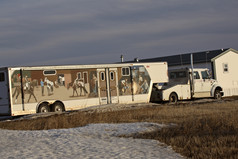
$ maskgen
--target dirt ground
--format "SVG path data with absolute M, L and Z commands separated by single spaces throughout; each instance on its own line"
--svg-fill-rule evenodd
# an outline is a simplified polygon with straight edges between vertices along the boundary
M 230 98 L 225 98 L 222 100 L 218 101 L 214 99 L 209 98 L 205 99 L 200 99 L 183 101 L 179 101 L 179 102 L 175 104 L 171 104 L 167 102 L 161 103 L 143 103 L 123 104 L 109 104 L 103 105 L 93 106 L 86 108 L 78 110 L 73 111 L 69 111 L 60 113 L 53 113 L 55 112 L 37 114 L 33 114 L 21 116 L 12 117 L 6 116 L 0 117 L 0 121 L 8 120 L 9 121 L 15 120 L 34 119 L 39 118 L 52 116 L 56 114 L 60 115 L 69 114 L 74 114 L 79 112 L 94 113 L 99 113 L 115 111 L 126 110 L 130 110 L 142 108 L 146 108 L 164 106 L 174 106 L 191 105 L 195 105 L 209 103 L 222 103 L 230 101 L 238 101 L 238 97 L 228 97 Z

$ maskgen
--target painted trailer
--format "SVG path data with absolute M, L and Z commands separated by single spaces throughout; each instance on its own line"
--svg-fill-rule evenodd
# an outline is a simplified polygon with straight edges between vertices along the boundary
M 168 67 L 166 62 L 157 62 L 155 63 L 125 63 L 111 64 L 87 65 L 48 66 L 20 67 L 6 67 L 0 68 L 0 115 L 13 116 L 47 112 L 57 112 L 81 109 L 91 106 L 115 103 L 134 103 L 149 102 L 152 90 L 153 83 L 161 83 L 168 82 Z

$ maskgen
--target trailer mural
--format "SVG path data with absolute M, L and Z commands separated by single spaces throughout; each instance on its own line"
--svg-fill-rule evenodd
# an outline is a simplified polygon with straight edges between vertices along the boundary
M 44 100 L 57 99 L 65 100 L 75 98 L 83 99 L 84 98 L 89 98 L 98 97 L 97 82 L 97 76 L 96 69 L 80 69 L 76 70 L 28 70 L 20 72 L 19 70 L 14 70 L 11 74 L 12 79 L 11 83 L 12 83 L 11 89 L 13 102 L 16 104 L 21 104 L 22 102 L 22 96 L 25 103 L 31 103 L 40 101 Z
M 147 94 L 149 90 L 150 81 L 151 81 L 150 77 L 145 67 L 141 66 L 135 66 L 131 67 L 127 67 L 121 68 L 121 77 L 119 81 L 119 89 L 120 95 L 129 95 L 134 94 L 132 95 L 141 94 Z
M 99 106 L 105 104 L 109 104 L 122 103 L 120 104 L 150 102 L 153 89 L 153 84 L 160 83 L 168 83 L 168 67 L 166 62 L 160 62 L 158 63 L 124 63 L 110 64 L 76 65 L 41 66 L 6 67 L 0 68 L 0 115 L 8 115 L 13 116 L 30 114 L 52 112 L 57 112 L 77 110 L 93 106 Z
M 11 75 L 11 83 L 12 99 L 14 104 L 33 103 L 42 101 L 47 100 L 66 100 L 92 98 L 99 98 L 99 84 L 100 78 L 105 78 L 98 74 L 97 69 L 89 68 L 91 69 L 82 69 L 42 70 L 12 70 Z M 118 90 L 119 96 L 132 95 L 143 94 L 147 94 L 149 91 L 150 82 L 151 80 L 147 71 L 144 66 L 134 66 L 130 67 L 122 67 L 116 68 L 117 76 L 111 71 L 108 76 L 113 81 L 115 86 L 117 81 L 117 84 L 114 90 Z

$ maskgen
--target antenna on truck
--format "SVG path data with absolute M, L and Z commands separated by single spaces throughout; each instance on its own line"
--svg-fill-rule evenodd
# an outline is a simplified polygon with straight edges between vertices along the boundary
M 193 64 L 193 54 L 191 54 L 191 68 L 192 72 L 191 79 L 192 77 L 191 83 L 192 81 L 191 86 L 191 97 L 193 97 L 194 93 L 194 77 Z

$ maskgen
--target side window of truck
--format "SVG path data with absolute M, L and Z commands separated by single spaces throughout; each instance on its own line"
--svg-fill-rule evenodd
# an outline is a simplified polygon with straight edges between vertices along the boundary
M 201 73 L 202 75 L 202 79 L 209 79 L 210 78 L 208 72 L 207 71 L 203 71 Z
M 194 73 L 194 79 L 200 79 L 199 73 L 196 71 Z
M 4 73 L 0 73 L 0 82 L 4 82 L 5 81 L 5 77 Z
M 182 71 L 178 72 L 171 72 L 170 75 L 170 79 L 181 78 L 186 78 L 186 72 L 185 71 Z
M 170 79 L 175 79 L 176 77 L 176 73 L 175 72 L 171 72 L 170 75 Z

